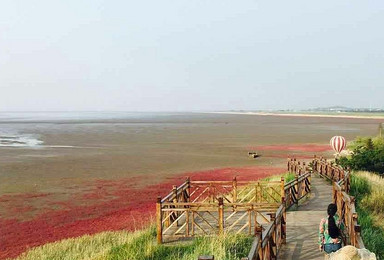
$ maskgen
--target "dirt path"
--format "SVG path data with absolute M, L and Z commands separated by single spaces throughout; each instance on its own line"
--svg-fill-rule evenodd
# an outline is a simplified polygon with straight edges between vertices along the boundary
M 312 192 L 311 197 L 300 206 L 298 211 L 291 211 L 287 212 L 287 244 L 283 246 L 279 255 L 279 259 L 296 260 L 303 259 L 307 260 L 312 259 L 324 259 L 324 254 L 318 250 L 318 243 L 317 245 L 319 223 L 321 219 L 326 216 L 326 211 L 328 204 L 332 202 L 332 188 L 326 181 L 314 174 L 312 177 L 312 185 L 311 183 Z

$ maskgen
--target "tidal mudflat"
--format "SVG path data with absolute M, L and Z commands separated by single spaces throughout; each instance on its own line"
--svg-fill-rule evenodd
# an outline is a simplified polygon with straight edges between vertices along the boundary
M 378 123 L 382 120 L 355 118 L 284 117 L 254 115 L 191 113 L 90 113 L 4 114 L 0 116 L 1 137 L 0 154 L 0 258 L 13 257 L 30 247 L 65 238 L 107 230 L 134 229 L 146 224 L 153 214 L 155 197 L 166 193 L 175 183 L 180 183 L 188 176 L 194 179 L 228 180 L 237 175 L 239 179 L 250 180 L 284 172 L 287 155 L 310 159 L 314 153 L 332 157 L 328 141 L 334 135 L 342 135 L 351 140 L 359 135 L 376 135 Z M 259 152 L 262 156 L 253 160 L 246 155 L 250 150 Z

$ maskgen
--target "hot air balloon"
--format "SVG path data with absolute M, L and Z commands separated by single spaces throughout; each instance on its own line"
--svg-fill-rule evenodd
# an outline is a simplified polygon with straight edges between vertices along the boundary
M 330 143 L 330 144 L 334 151 L 338 154 L 346 147 L 346 141 L 344 137 L 340 136 L 335 136 L 331 138 Z

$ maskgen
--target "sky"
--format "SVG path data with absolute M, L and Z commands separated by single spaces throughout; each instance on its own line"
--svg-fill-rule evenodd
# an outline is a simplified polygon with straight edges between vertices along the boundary
M 0 11 L 0 111 L 115 111 L 197 111 L 279 109 L 299 109 L 339 105 L 351 107 L 373 107 L 384 108 L 384 1 L 352 1 L 348 0 L 294 1 L 160 0 L 105 0 L 34 0 L 2 0 Z

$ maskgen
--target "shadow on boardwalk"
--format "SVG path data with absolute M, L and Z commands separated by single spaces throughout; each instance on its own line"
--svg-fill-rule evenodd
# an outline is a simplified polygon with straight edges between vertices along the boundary
M 287 243 L 282 248 L 279 254 L 279 259 L 288 259 L 297 260 L 301 259 L 305 260 L 314 259 L 324 259 L 324 253 L 318 251 L 318 233 L 319 223 L 321 219 L 327 216 L 326 211 L 328 204 L 332 202 L 332 189 L 331 185 L 314 173 L 312 176 L 312 193 L 310 198 L 302 204 L 299 207 L 298 211 L 287 211 Z

